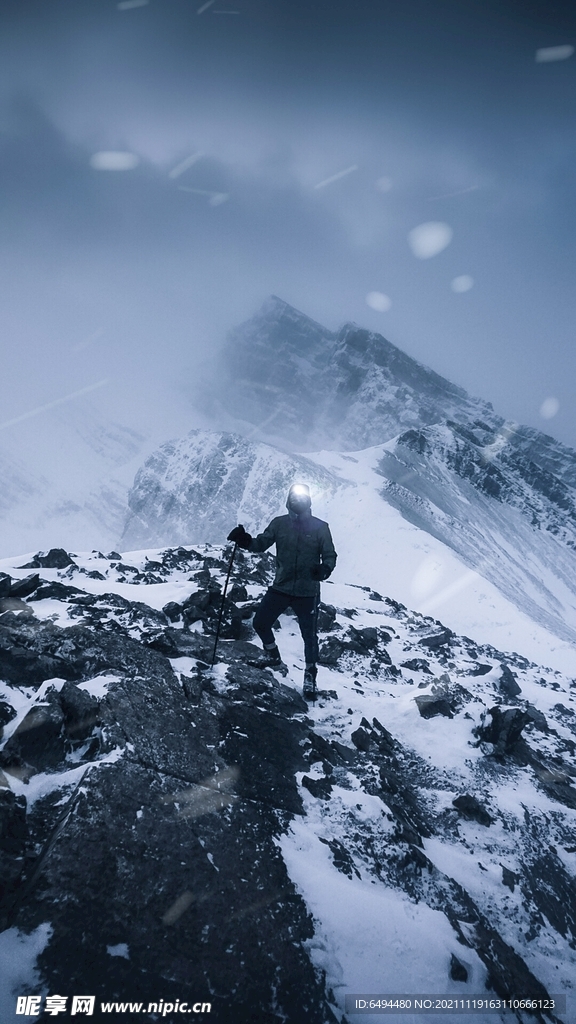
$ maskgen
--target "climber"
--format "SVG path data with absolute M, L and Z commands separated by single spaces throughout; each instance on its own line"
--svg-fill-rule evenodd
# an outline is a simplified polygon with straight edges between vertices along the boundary
M 286 504 L 288 515 L 276 517 L 263 532 L 254 538 L 240 525 L 234 528 L 227 538 L 252 553 L 263 552 L 276 543 L 276 575 L 272 586 L 268 589 L 256 611 L 253 622 L 254 628 L 259 636 L 268 655 L 268 664 L 273 667 L 283 663 L 272 630 L 273 622 L 290 606 L 296 614 L 304 643 L 305 667 L 303 692 L 305 698 L 315 699 L 318 649 L 317 634 L 317 620 L 320 595 L 320 581 L 327 579 L 335 567 L 337 556 L 327 523 L 311 515 L 311 500 L 308 486 L 297 484 L 290 487 Z

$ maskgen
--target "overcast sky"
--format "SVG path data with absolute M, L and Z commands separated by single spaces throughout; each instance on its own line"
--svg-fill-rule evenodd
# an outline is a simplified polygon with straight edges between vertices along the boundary
M 378 331 L 399 347 L 493 404 L 502 415 L 541 428 L 576 447 L 575 257 L 576 243 L 576 17 L 572 3 L 498 0 L 209 0 L 2 0 L 0 46 L 0 297 L 3 376 L 1 421 L 107 379 L 94 393 L 104 410 L 152 416 L 172 435 L 176 402 L 166 397 L 192 377 L 229 328 L 252 314 L 273 292 L 332 329 L 349 320 Z M 109 170 L 107 152 L 124 153 L 128 169 Z M 444 225 L 420 236 L 413 229 L 428 223 Z

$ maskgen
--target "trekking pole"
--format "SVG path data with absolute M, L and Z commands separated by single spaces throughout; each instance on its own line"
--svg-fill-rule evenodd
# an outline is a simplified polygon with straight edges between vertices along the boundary
M 316 653 L 318 656 L 318 638 L 317 625 L 319 608 L 320 598 L 320 587 L 315 599 L 314 616 L 314 633 L 316 648 Z M 316 681 L 317 665 L 315 665 L 315 669 L 313 681 L 313 695 L 312 697 L 314 704 L 317 698 L 317 683 Z
M 218 641 L 220 632 L 226 594 L 237 547 L 237 543 L 234 543 L 234 547 L 232 553 L 229 564 L 225 583 L 223 591 L 222 598 L 218 620 L 214 646 L 210 668 L 214 666 Z

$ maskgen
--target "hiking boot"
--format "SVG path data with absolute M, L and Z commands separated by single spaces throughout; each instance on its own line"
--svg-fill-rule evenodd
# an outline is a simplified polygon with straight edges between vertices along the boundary
M 271 648 L 264 648 L 264 653 L 266 658 L 266 662 L 262 662 L 259 664 L 271 667 L 277 667 L 283 664 L 280 652 L 276 645 Z
M 316 699 L 316 687 L 317 665 L 307 665 L 304 672 L 303 695 L 306 700 Z

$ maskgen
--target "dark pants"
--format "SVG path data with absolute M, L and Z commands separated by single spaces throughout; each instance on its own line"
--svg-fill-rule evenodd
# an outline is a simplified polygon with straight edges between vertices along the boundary
M 265 594 L 256 611 L 253 621 L 253 625 L 264 646 L 269 648 L 276 643 L 271 627 L 275 620 L 290 606 L 296 614 L 304 645 L 305 660 L 307 664 L 315 664 L 318 656 L 317 625 L 317 605 L 319 598 L 315 596 L 307 597 L 289 595 L 270 588 Z

